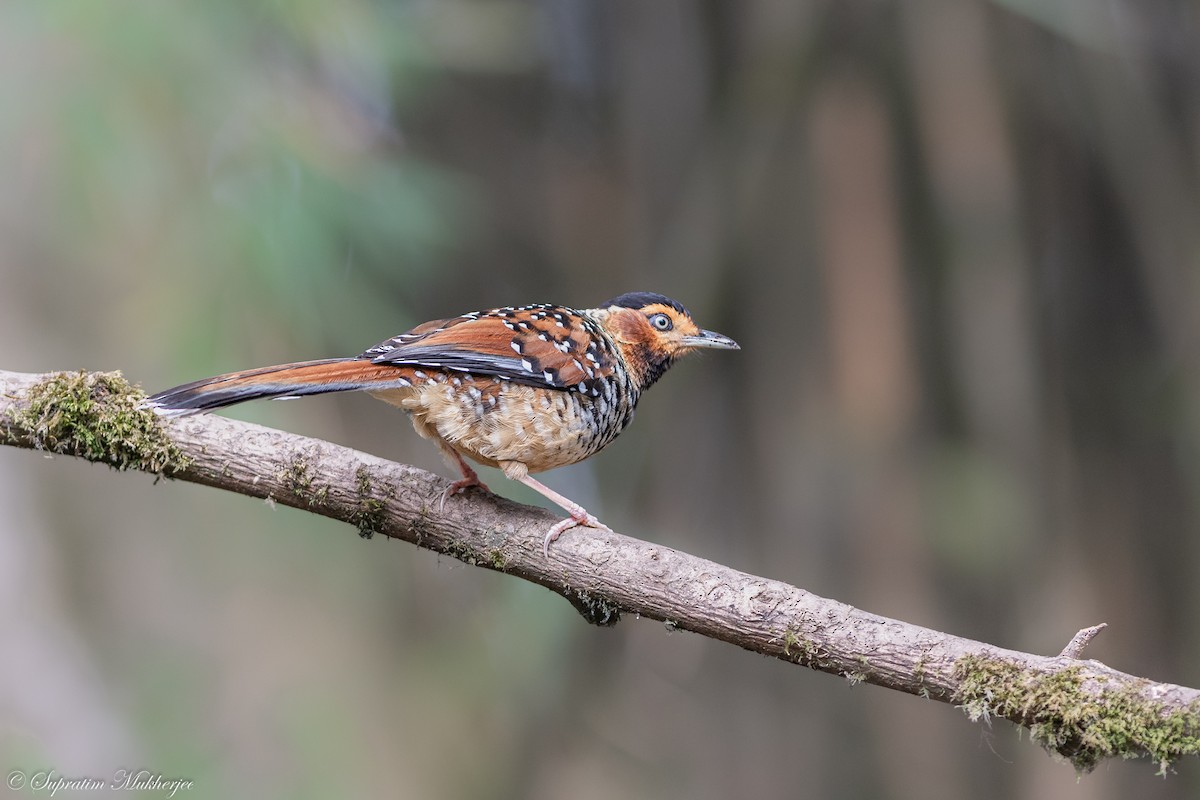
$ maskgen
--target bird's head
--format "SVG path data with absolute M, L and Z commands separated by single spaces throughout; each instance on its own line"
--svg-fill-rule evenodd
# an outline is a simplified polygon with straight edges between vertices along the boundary
M 738 344 L 727 336 L 701 328 L 694 322 L 690 313 L 682 304 L 663 295 L 647 292 L 626 293 L 605 303 L 597 310 L 603 326 L 620 348 L 627 365 L 634 374 L 642 391 L 653 384 L 677 358 L 698 349 L 740 349 Z

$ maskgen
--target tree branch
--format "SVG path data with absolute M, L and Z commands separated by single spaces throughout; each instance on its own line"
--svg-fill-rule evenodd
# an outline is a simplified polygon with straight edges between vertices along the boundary
M 871 614 L 777 581 L 754 576 L 659 545 L 591 529 L 568 531 L 544 558 L 540 542 L 555 516 L 478 491 L 458 496 L 438 508 L 445 481 L 429 473 L 326 442 L 210 415 L 165 421 L 138 407 L 143 395 L 115 373 L 59 373 L 32 375 L 0 371 L 0 444 L 76 455 L 123 469 L 139 469 L 273 501 L 349 523 L 367 538 L 377 533 L 531 581 L 562 595 L 593 624 L 613 625 L 625 611 L 810 668 L 960 706 L 972 720 L 1006 719 L 1028 728 L 1036 741 L 1086 771 L 1106 757 L 1150 755 L 1164 772 L 1175 758 L 1200 752 L 1200 690 L 1138 678 L 1076 656 L 1100 628 L 1084 629 L 1057 658 L 1008 650 Z

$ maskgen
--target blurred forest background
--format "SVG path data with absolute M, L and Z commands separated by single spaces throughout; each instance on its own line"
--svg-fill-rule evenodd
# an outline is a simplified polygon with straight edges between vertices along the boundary
M 723 3 L 546 1 L 7 3 L 0 19 L 0 369 L 118 369 L 150 390 L 235 368 L 354 353 L 423 320 L 525 301 L 587 306 L 629 290 L 659 290 L 688 304 L 702 324 L 737 338 L 743 351 L 687 361 L 644 398 L 635 426 L 598 458 L 545 478 L 618 529 L 897 618 L 1011 648 L 1055 654 L 1081 626 L 1111 624 L 1086 654 L 1136 675 L 1200 686 L 1200 509 L 1200 26 L 1194 1 L 954 0 Z M 549 592 L 305 514 L 226 493 L 0 448 L 0 765 L 106 777 L 120 765 L 196 780 L 190 797 L 643 798 L 1193 798 L 1200 795 L 1200 763 L 1185 761 L 1165 781 L 1147 761 L 1105 764 L 1081 780 L 1006 724 L 972 725 L 954 708 L 796 668 L 642 620 L 596 630 Z M 363 396 L 241 407 L 230 413 L 452 475 L 396 412 Z M 536 497 L 489 473 L 492 487 L 530 503 Z

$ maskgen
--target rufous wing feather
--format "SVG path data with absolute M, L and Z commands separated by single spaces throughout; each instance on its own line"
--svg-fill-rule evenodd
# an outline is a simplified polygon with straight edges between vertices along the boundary
M 616 369 L 617 357 L 594 321 L 566 308 L 547 305 L 534 305 L 517 308 L 503 308 L 426 324 L 377 345 L 362 355 L 375 363 L 421 367 L 493 376 L 543 388 L 574 389 L 591 395 L 600 381 Z

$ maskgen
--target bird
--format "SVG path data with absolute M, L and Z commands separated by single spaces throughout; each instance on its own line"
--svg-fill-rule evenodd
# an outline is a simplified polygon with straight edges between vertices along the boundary
M 334 392 L 361 391 L 406 411 L 419 435 L 433 442 L 462 475 L 441 494 L 442 509 L 449 498 L 473 487 L 489 491 L 468 461 L 500 469 L 507 478 L 525 484 L 565 510 L 569 516 L 552 526 L 543 538 L 543 553 L 549 558 L 550 546 L 563 532 L 578 525 L 610 530 L 582 506 L 534 479 L 533 474 L 583 461 L 611 443 L 632 421 L 639 399 L 680 357 L 700 349 L 740 350 L 733 338 L 699 327 L 683 304 L 658 293 L 631 291 L 592 308 L 577 309 L 551 304 L 509 306 L 426 322 L 365 350 L 359 356 L 305 361 L 228 373 L 176 386 L 148 397 L 144 405 L 162 416 L 173 417 L 202 413 L 256 399 L 287 399 Z

